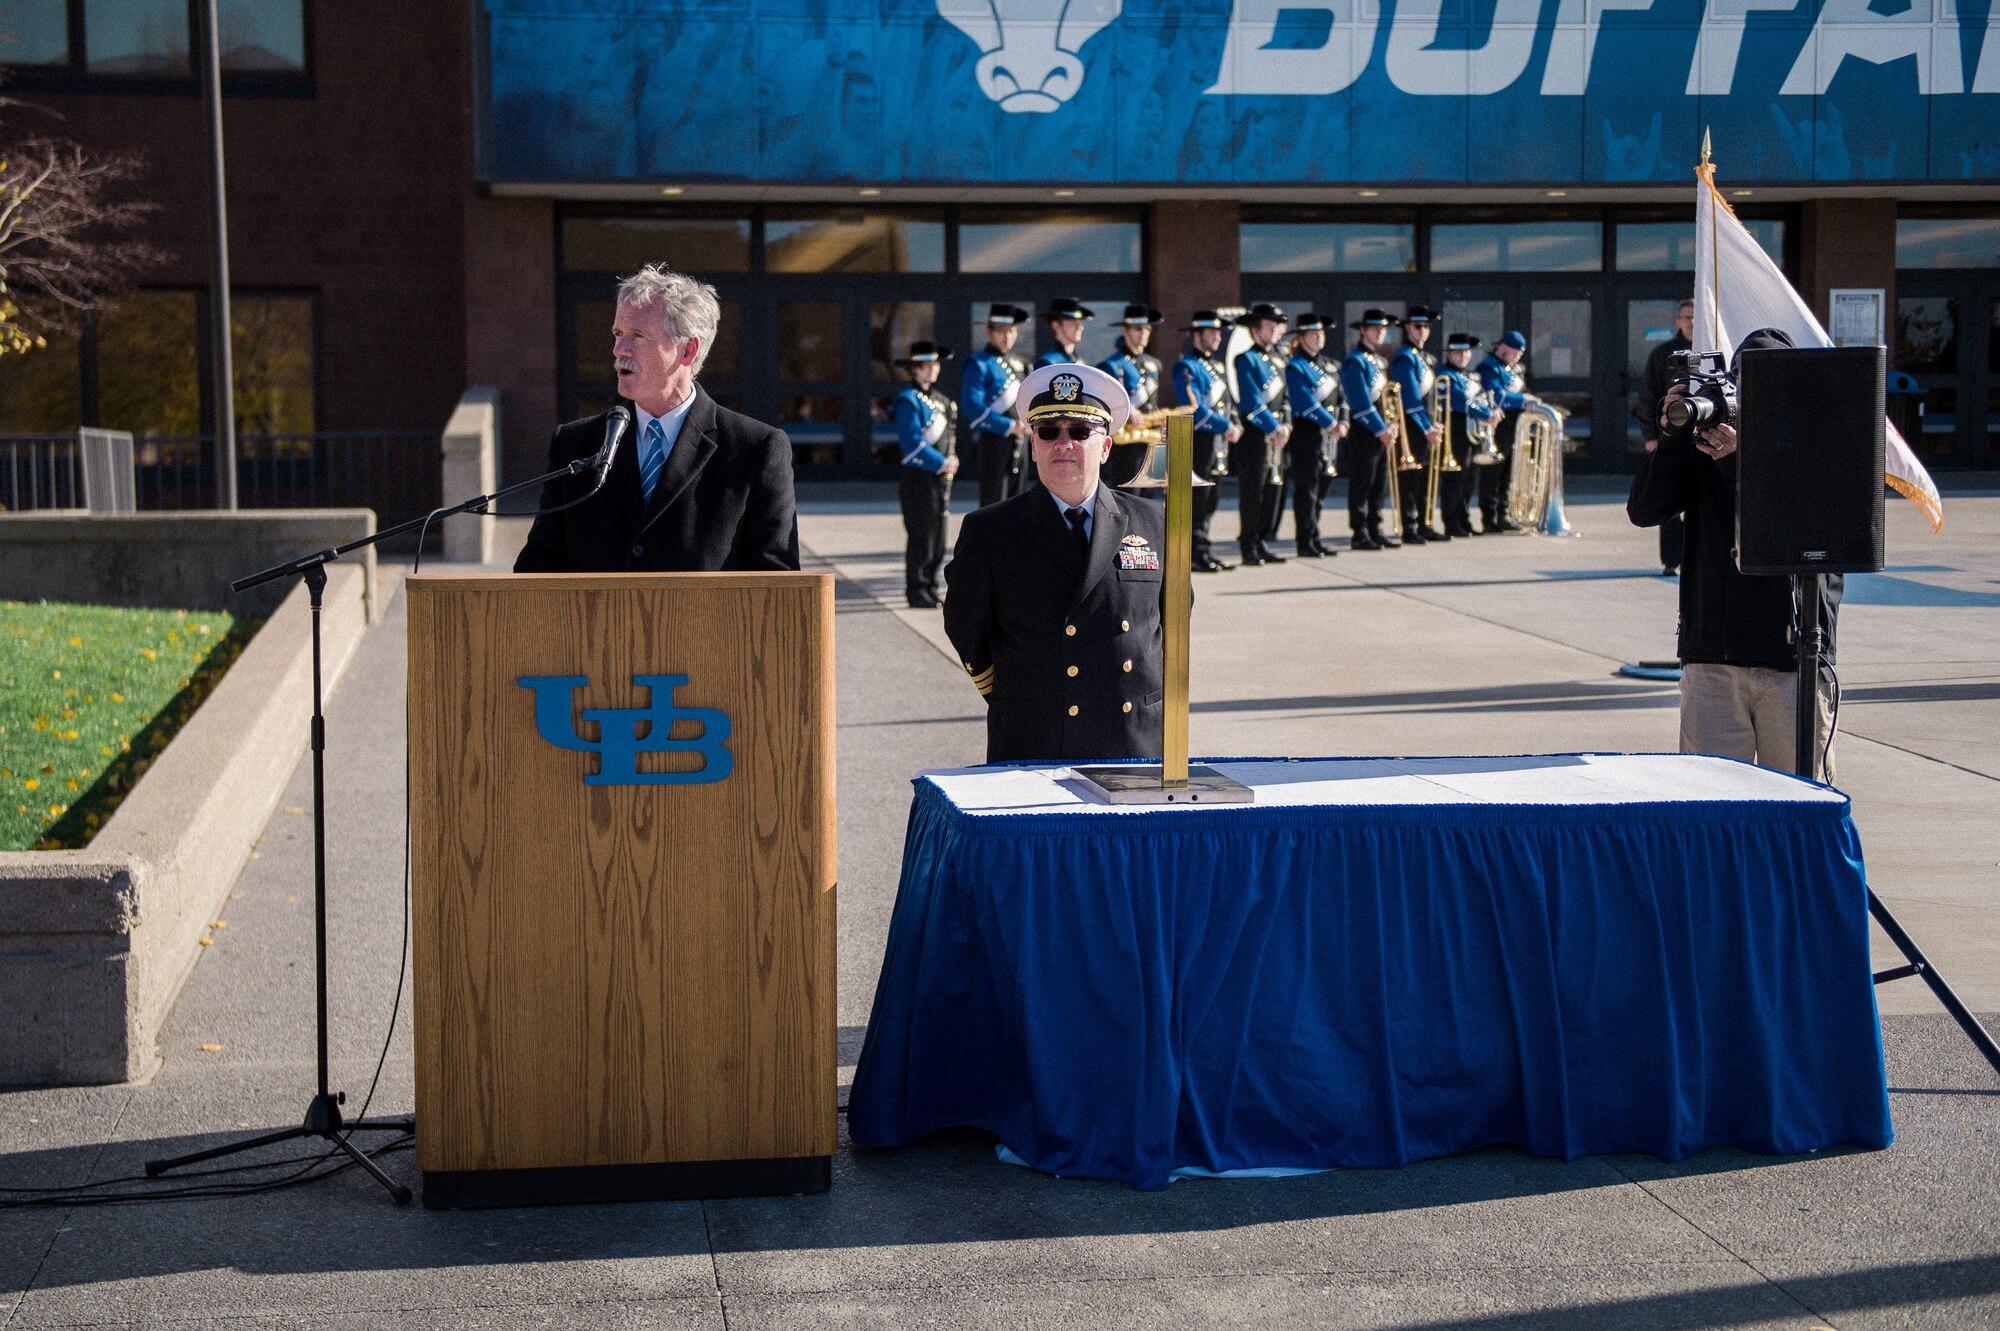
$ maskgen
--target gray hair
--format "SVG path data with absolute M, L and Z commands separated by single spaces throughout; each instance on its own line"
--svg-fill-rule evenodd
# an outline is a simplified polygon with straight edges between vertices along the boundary
M 693 369 L 698 376 L 710 352 L 721 316 L 718 295 L 712 286 L 658 264 L 649 264 L 621 282 L 617 294 L 618 304 L 657 308 L 667 333 L 676 340 L 693 337 L 698 339 L 698 353 Z

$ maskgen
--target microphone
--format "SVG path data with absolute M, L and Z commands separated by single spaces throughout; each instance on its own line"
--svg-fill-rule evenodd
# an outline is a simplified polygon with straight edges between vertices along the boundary
M 590 494 L 600 490 L 606 482 L 617 453 L 618 447 L 629 421 L 629 413 L 622 408 L 611 413 L 608 420 L 604 443 L 589 463 L 593 474 Z

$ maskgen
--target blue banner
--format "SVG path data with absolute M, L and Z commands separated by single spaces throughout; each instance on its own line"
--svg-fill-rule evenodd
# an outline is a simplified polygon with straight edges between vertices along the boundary
M 486 111 L 481 151 L 495 181 L 610 182 L 667 179 L 776 182 L 1296 185 L 1351 182 L 1453 184 L 1688 183 L 1704 125 L 1711 127 L 1724 183 L 1979 181 L 2000 175 L 2000 5 L 1982 0 L 485 0 Z

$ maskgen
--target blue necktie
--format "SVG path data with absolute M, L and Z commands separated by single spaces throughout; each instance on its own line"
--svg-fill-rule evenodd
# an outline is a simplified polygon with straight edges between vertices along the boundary
M 663 468 L 666 457 L 666 449 L 662 427 L 658 419 L 649 421 L 644 435 L 646 448 L 641 464 L 642 497 L 649 503 L 656 483 Z

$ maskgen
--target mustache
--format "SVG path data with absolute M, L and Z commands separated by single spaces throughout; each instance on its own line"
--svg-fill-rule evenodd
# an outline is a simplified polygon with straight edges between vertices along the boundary
M 632 358 L 614 357 L 614 367 L 615 371 L 633 372 L 637 370 L 636 362 Z

